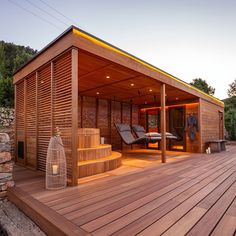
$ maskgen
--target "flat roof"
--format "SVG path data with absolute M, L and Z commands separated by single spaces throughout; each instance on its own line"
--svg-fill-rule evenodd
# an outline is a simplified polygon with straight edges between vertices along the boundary
M 72 25 L 61 34 L 55 39 L 38 52 L 38 53 L 27 62 L 14 72 L 13 75 L 17 74 L 18 72 L 29 64 L 44 52 L 50 47 L 52 46 L 58 41 L 70 32 L 72 32 L 77 35 L 81 37 L 85 38 L 102 47 L 104 47 L 115 52 L 127 57 L 143 65 L 148 68 L 156 71 L 176 81 L 177 82 L 197 91 L 202 94 L 222 104 L 224 104 L 221 100 L 204 92 L 184 81 L 159 68 L 135 56 L 111 44 L 87 32 L 77 27 Z

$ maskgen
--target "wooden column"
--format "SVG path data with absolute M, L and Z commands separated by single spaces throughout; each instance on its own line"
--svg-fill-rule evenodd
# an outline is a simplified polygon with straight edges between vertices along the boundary
M 26 108 L 27 104 L 27 81 L 28 80 L 24 79 L 24 165 L 28 164 L 27 163 L 27 112 Z
M 36 138 L 35 136 L 36 140 L 36 164 L 35 169 L 38 169 L 38 119 L 39 121 L 38 116 L 38 82 L 39 78 L 38 71 L 36 71 L 35 85 L 36 87 L 36 96 L 35 100 L 36 98 L 35 103 L 36 101 L 35 107 L 36 111 L 35 109 L 36 117 L 36 128 L 35 126 L 36 132 Z
M 199 152 L 204 152 L 203 148 L 202 137 L 202 133 L 201 129 L 202 123 L 202 100 L 203 99 L 199 98 L 198 113 L 198 130 L 200 134 L 199 137 L 199 145 L 200 149 L 199 147 Z M 187 136 L 187 133 L 186 134 Z
M 16 86 L 18 85 L 14 84 L 14 105 L 15 111 L 14 116 L 15 116 L 14 120 L 15 118 L 14 123 L 14 131 L 15 135 L 14 138 L 15 146 L 14 155 L 15 155 L 14 157 L 16 163 L 17 161 L 17 152 L 18 148 L 17 143 L 17 114 L 16 110 L 17 112 L 16 106 L 17 108 L 17 91 Z
M 54 126 L 54 116 L 53 118 L 54 110 L 54 64 L 52 61 L 50 65 L 51 69 L 51 136 L 54 136 L 54 131 L 55 133 Z
M 165 88 L 165 84 L 162 84 L 161 87 L 161 139 L 161 151 L 162 163 L 165 163 L 166 161 L 166 118 L 165 101 L 165 93 L 166 95 Z
M 78 183 L 78 169 L 77 171 L 78 159 L 77 149 L 78 145 L 78 50 L 73 48 L 72 51 L 72 131 L 71 132 L 72 138 L 72 185 L 77 185 Z

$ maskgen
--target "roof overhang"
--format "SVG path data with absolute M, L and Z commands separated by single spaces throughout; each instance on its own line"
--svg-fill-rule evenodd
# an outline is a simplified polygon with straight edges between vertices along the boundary
M 27 76 L 48 62 L 52 60 L 59 55 L 69 48 L 74 47 L 85 51 L 95 55 L 113 62 L 117 64 L 128 68 L 132 70 L 154 79 L 161 83 L 164 83 L 178 89 L 186 92 L 220 106 L 223 107 L 224 103 L 218 99 L 203 92 L 187 83 L 164 71 L 112 45 L 80 29 L 74 26 L 72 26 L 64 32 L 53 41 L 36 54 L 32 59 L 20 68 L 14 73 L 14 83 L 16 83 L 21 79 Z

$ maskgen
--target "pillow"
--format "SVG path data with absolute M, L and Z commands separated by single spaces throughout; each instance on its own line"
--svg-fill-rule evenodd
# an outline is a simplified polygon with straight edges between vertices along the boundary
M 148 132 L 150 133 L 146 133 L 145 136 L 148 137 L 161 137 L 161 134 L 156 132 Z
M 173 136 L 173 134 L 168 132 L 166 132 L 166 136 Z

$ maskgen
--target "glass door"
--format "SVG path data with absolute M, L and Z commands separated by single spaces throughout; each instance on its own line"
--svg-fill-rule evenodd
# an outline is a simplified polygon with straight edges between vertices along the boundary
M 171 107 L 173 108 L 169 108 L 169 132 L 178 137 L 177 138 L 175 141 L 174 139 L 168 140 L 169 142 L 169 146 L 170 150 L 185 151 L 185 108 L 183 107 Z

